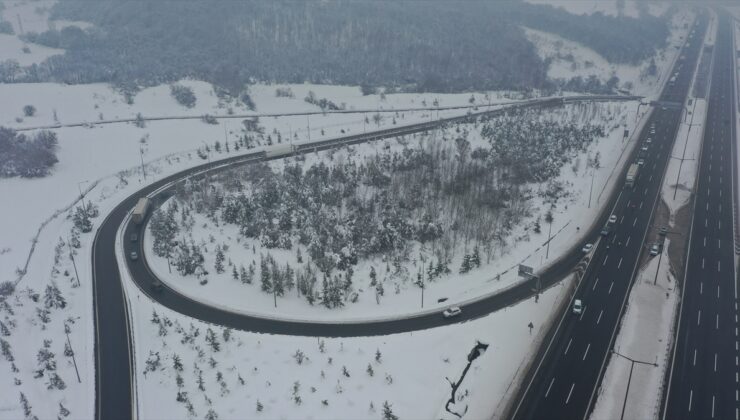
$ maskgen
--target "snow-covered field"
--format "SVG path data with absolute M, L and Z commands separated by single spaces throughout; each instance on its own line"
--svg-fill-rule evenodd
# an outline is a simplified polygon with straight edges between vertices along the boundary
M 691 22 L 694 16 L 685 9 L 673 16 L 671 23 L 671 31 L 667 46 L 654 57 L 657 70 L 653 76 L 647 70 L 650 64 L 650 60 L 646 60 L 638 65 L 620 64 L 610 63 L 595 51 L 581 44 L 563 38 L 557 35 L 528 28 L 524 28 L 526 35 L 536 48 L 541 58 L 550 60 L 548 71 L 548 77 L 554 79 L 569 79 L 579 76 L 585 79 L 593 75 L 604 84 L 613 76 L 619 77 L 619 87 L 629 91 L 633 94 L 654 97 L 658 95 L 666 72 L 660 70 L 669 68 L 679 51 L 677 47 L 683 43 L 687 30 L 683 25 Z M 597 4 L 609 5 L 609 2 L 592 2 L 575 1 L 562 3 L 593 7 Z
M 386 400 L 399 418 L 434 418 L 445 414 L 444 407 L 450 395 L 450 381 L 457 383 L 467 362 L 468 354 L 478 341 L 488 345 L 488 349 L 473 365 L 456 393 L 455 411 L 465 412 L 469 404 L 496 407 L 528 359 L 532 343 L 544 333 L 543 327 L 552 314 L 551 309 L 569 296 L 565 282 L 545 291 L 536 302 L 532 299 L 477 320 L 435 329 L 378 337 L 334 338 L 292 337 L 229 331 L 225 340 L 225 330 L 172 312 L 155 304 L 127 278 L 125 285 L 131 307 L 132 327 L 135 335 L 138 408 L 143 418 L 182 417 L 188 415 L 188 400 L 196 417 L 203 417 L 212 408 L 221 419 L 238 418 L 326 418 L 337 419 L 381 417 Z M 220 350 L 215 351 L 208 338 L 208 330 L 212 330 Z M 119 248 L 118 257 L 121 268 L 125 258 Z M 179 391 L 186 393 L 181 403 L 176 400 Z M 175 354 L 184 368 L 175 368 Z M 203 388 L 199 389 L 198 376 L 203 377 Z M 158 323 L 151 322 L 155 311 L 159 319 Z M 530 321 L 535 327 L 530 331 L 527 326 Z M 178 376 L 182 377 L 182 385 L 178 386 Z M 145 373 L 150 364 L 154 369 Z

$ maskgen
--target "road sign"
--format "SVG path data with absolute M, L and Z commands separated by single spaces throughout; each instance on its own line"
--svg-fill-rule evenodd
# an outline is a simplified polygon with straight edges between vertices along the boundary
M 525 265 L 520 264 L 518 268 L 518 275 L 524 277 L 532 277 L 533 275 L 533 268 Z

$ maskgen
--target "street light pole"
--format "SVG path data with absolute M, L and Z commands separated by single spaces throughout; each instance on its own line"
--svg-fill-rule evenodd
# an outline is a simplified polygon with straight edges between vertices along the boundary
M 144 179 L 145 180 L 146 180 L 146 176 L 145 167 L 143 159 L 143 155 L 144 151 L 143 150 L 143 146 L 140 146 L 140 155 L 142 171 Z
M 77 183 L 78 187 L 79 195 L 80 193 L 80 198 L 82 202 L 83 207 L 85 210 L 86 212 L 86 206 L 84 200 L 84 195 L 82 194 L 81 185 L 83 183 L 89 182 L 88 180 L 84 180 Z
M 628 378 L 628 382 L 626 390 L 621 413 L 620 420 L 623 420 L 626 406 L 627 399 L 629 391 L 629 387 L 631 382 L 631 378 L 634 366 L 635 363 L 654 366 L 655 367 L 659 366 L 656 362 L 653 363 L 635 360 L 627 356 L 623 355 L 612 349 L 611 351 L 612 353 L 622 357 L 631 362 L 630 372 Z

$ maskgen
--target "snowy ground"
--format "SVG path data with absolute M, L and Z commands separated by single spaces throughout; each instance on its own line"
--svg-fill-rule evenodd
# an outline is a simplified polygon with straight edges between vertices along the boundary
M 694 15 L 684 9 L 674 16 L 671 25 L 671 31 L 667 46 L 657 54 L 654 58 L 659 71 L 652 77 L 646 73 L 651 60 L 646 60 L 639 65 L 617 64 L 610 63 L 595 51 L 579 43 L 565 39 L 557 35 L 528 28 L 524 28 L 528 39 L 533 43 L 541 58 L 551 60 L 548 70 L 548 77 L 554 79 L 569 79 L 578 75 L 585 79 L 592 75 L 596 76 L 603 84 L 614 75 L 620 79 L 619 88 L 629 90 L 632 94 L 655 98 L 659 93 L 666 72 L 660 70 L 669 68 L 679 51 L 677 47 L 682 44 L 688 29 L 684 28 L 684 24 L 691 22 Z M 598 5 L 609 5 L 609 2 L 594 2 L 574 1 L 564 3 L 583 6 L 594 7 Z
M 420 305 L 420 289 L 409 282 L 396 281 L 381 259 L 362 261 L 354 268 L 354 284 L 360 295 L 358 303 L 349 303 L 343 308 L 328 309 L 320 305 L 309 306 L 304 299 L 289 293 L 274 305 L 272 295 L 260 292 L 258 276 L 253 285 L 246 285 L 232 278 L 232 269 L 240 264 L 248 267 L 253 260 L 258 268 L 261 255 L 270 253 L 282 264 L 297 266 L 295 250 L 264 249 L 258 240 L 242 238 L 236 225 L 214 226 L 204 215 L 193 214 L 195 243 L 210 243 L 205 265 L 209 271 L 208 283 L 204 285 L 194 276 L 182 277 L 174 270 L 170 273 L 166 259 L 155 256 L 151 251 L 151 234 L 145 235 L 147 258 L 155 273 L 171 287 L 186 295 L 219 307 L 243 313 L 281 318 L 343 321 L 394 317 L 411 313 L 438 311 L 447 306 L 464 302 L 498 291 L 520 281 L 513 267 L 523 262 L 538 269 L 561 255 L 576 242 L 581 234 L 579 227 L 586 229 L 599 210 L 600 195 L 615 168 L 628 153 L 623 153 L 634 144 L 623 137 L 625 126 L 630 132 L 634 131 L 636 103 L 580 105 L 553 111 L 554 118 L 575 118 L 576 123 L 605 123 L 607 136 L 596 141 L 589 150 L 564 167 L 559 178 L 571 194 L 555 210 L 549 254 L 545 245 L 549 226 L 543 223 L 540 234 L 533 232 L 530 227 L 538 217 L 543 217 L 546 209 L 545 198 L 535 195 L 532 204 L 534 214 L 520 224 L 506 241 L 510 246 L 495 255 L 492 261 L 466 274 L 456 274 L 464 253 L 462 244 L 450 263 L 453 273 L 426 285 L 424 309 Z M 371 266 L 375 267 L 379 279 L 384 279 L 386 294 L 378 303 L 374 297 L 374 289 L 367 286 Z M 229 246 L 224 256 L 236 266 L 227 265 L 220 275 L 213 270 L 216 244 Z M 308 155 L 306 163 L 321 160 L 330 165 L 335 161 L 347 161 L 346 151 Z M 352 155 L 374 155 L 380 146 L 373 143 L 354 147 Z M 602 166 L 596 171 L 586 167 L 586 160 L 600 153 Z M 483 141 L 475 128 L 467 136 L 472 148 Z M 418 272 L 415 259 L 406 267 L 411 274 Z M 384 142 L 391 148 L 400 146 L 393 140 Z M 535 191 L 543 189 L 545 185 L 532 185 Z M 281 169 L 283 162 L 274 162 L 273 167 Z M 399 285 L 394 294 L 391 280 Z M 415 250 L 410 255 L 422 254 L 421 250 Z M 452 135 L 457 128 L 450 128 Z M 438 303 L 441 298 L 449 299 Z
M 665 239 L 662 257 L 652 257 L 649 263 L 639 271 L 629 298 L 619 334 L 614 345 L 614 350 L 617 354 L 612 355 L 600 388 L 597 401 L 591 417 L 592 420 L 613 419 L 621 412 L 625 394 L 629 391 L 624 417 L 628 419 L 643 419 L 654 418 L 658 415 L 660 400 L 662 393 L 662 380 L 669 364 L 674 316 L 679 296 L 675 281 L 670 265 L 667 250 L 671 240 Z M 628 391 L 627 387 L 631 363 L 626 357 L 650 364 L 635 363 Z
M 222 329 L 166 310 L 153 303 L 127 278 L 125 283 L 131 310 L 136 349 L 137 395 L 140 418 L 155 418 L 187 415 L 186 404 L 175 402 L 178 389 L 173 355 L 177 354 L 184 366 L 182 391 L 187 392 L 197 417 L 202 417 L 212 407 L 221 418 L 373 418 L 381 416 L 383 403 L 387 400 L 400 418 L 431 418 L 444 414 L 444 405 L 451 394 L 447 379 L 457 382 L 467 362 L 467 355 L 478 341 L 489 344 L 488 350 L 473 365 L 457 392 L 455 409 L 464 412 L 471 401 L 498 402 L 507 391 L 532 347 L 532 342 L 545 332 L 543 326 L 560 300 L 569 298 L 564 283 L 544 292 L 537 303 L 532 299 L 480 319 L 448 327 L 380 337 L 334 338 L 291 337 L 233 331 L 228 342 L 224 341 Z M 216 353 L 204 340 L 209 328 L 215 331 L 221 350 Z M 165 316 L 172 324 L 164 337 L 160 333 L 160 326 L 151 322 L 153 310 L 164 324 Z M 161 366 L 145 375 L 146 361 L 154 353 L 159 353 Z M 195 327 L 201 334 L 191 342 L 182 342 Z M 199 369 L 203 374 L 205 391 L 198 390 L 197 379 Z M 299 385 L 300 404 L 295 402 L 293 391 L 296 381 Z M 299 364 L 296 355 L 299 350 L 306 359 Z M 223 374 L 224 386 L 216 380 L 219 371 Z M 118 254 L 120 266 L 125 267 L 120 248 Z M 531 332 L 526 326 L 530 321 L 535 326 Z M 376 358 L 376 350 L 382 355 L 379 363 Z M 263 407 L 261 414 L 257 409 L 258 401 Z M 345 366 L 349 376 L 342 374 Z M 178 325 L 184 330 L 178 334 Z

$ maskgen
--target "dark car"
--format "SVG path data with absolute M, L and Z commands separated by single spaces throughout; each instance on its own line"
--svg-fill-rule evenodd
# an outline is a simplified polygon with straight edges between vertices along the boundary
M 133 242 L 137 242 L 138 240 L 138 233 L 132 233 L 130 236 L 130 241 Z

